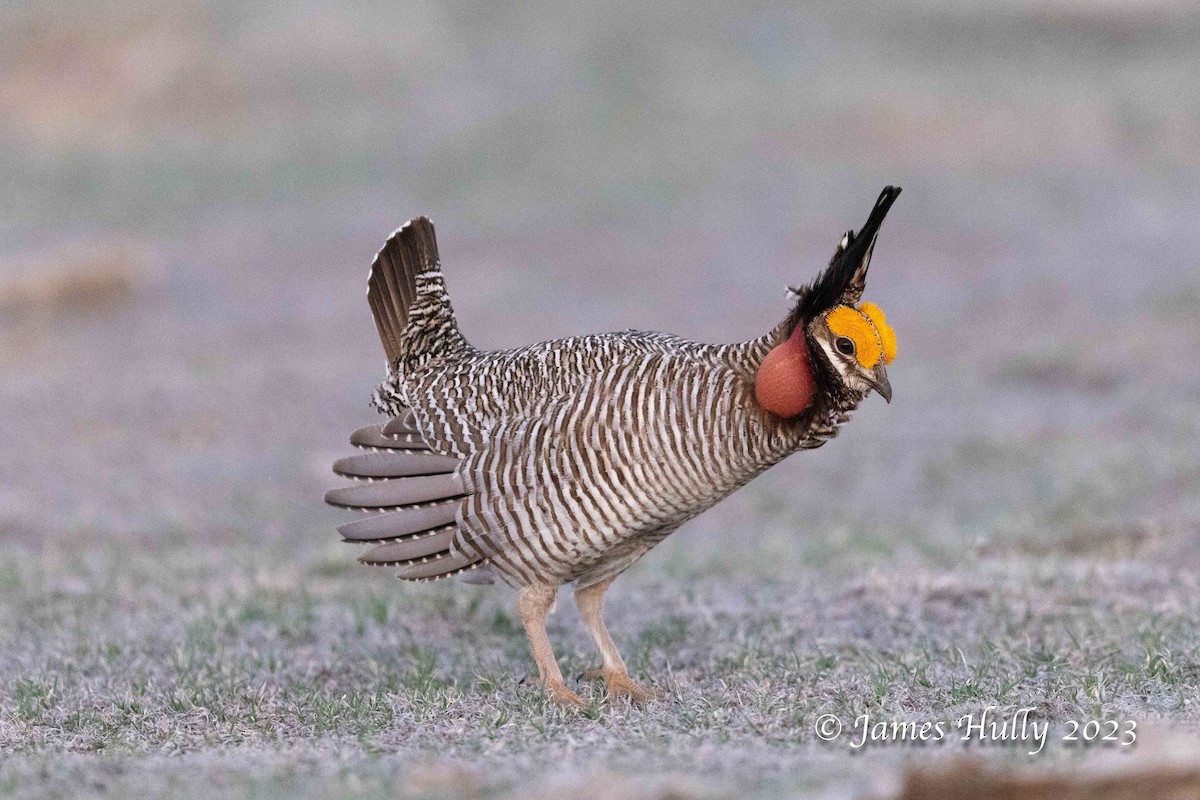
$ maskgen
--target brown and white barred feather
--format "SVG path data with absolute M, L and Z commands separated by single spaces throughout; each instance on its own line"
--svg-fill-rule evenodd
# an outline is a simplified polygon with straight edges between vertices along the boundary
M 338 462 L 338 473 L 368 482 L 329 492 L 325 499 L 335 505 L 378 510 L 378 514 L 338 528 L 347 541 L 379 543 L 361 558 L 365 563 L 398 565 L 400 578 L 418 580 L 446 577 L 487 565 L 511 585 L 575 581 L 584 586 L 617 575 L 671 532 L 795 450 L 816 447 L 832 436 L 861 399 L 859 393 L 823 394 L 799 417 L 786 421 L 763 411 L 753 400 L 754 375 L 765 354 L 786 335 L 785 323 L 764 337 L 741 344 L 706 345 L 663 334 L 632 331 L 563 339 L 503 352 L 481 352 L 471 347 L 458 331 L 443 281 L 431 224 L 422 217 L 399 229 L 376 258 L 369 282 L 369 297 L 389 362 L 388 380 L 376 391 L 375 405 L 395 418 L 386 426 L 356 432 L 354 443 L 373 452 Z

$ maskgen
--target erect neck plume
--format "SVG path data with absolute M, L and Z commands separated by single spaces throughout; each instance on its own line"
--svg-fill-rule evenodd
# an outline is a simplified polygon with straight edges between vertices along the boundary
M 790 418 L 799 415 L 811 404 L 815 390 L 814 376 L 803 324 L 796 325 L 791 335 L 767 354 L 760 366 L 755 379 L 755 397 L 761 407 L 779 417 Z

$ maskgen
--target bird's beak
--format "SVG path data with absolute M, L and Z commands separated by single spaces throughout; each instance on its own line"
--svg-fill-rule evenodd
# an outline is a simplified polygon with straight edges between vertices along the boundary
M 892 397 L 892 388 L 889 381 L 884 364 L 882 362 L 873 369 L 870 375 L 865 378 L 868 384 L 890 404 Z

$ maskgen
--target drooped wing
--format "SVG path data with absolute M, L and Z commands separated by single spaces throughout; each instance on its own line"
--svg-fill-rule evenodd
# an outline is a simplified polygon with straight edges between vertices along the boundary
M 363 452 L 337 460 L 333 472 L 353 480 L 353 484 L 329 490 L 324 497 L 328 504 L 367 513 L 363 518 L 338 526 L 345 541 L 375 545 L 358 558 L 365 564 L 399 567 L 398 577 L 410 580 L 429 580 L 454 575 L 480 567 L 482 563 L 451 547 L 458 528 L 459 511 L 468 492 L 461 474 L 461 459 L 434 452 L 416 427 L 412 414 L 402 414 L 384 425 L 360 428 L 351 435 L 351 443 Z

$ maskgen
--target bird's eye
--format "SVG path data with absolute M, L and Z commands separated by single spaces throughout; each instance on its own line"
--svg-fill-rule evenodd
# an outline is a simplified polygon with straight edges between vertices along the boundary
M 835 344 L 838 350 L 845 355 L 853 355 L 855 351 L 855 345 L 852 339 L 842 336 L 844 337 L 838 337 Z

